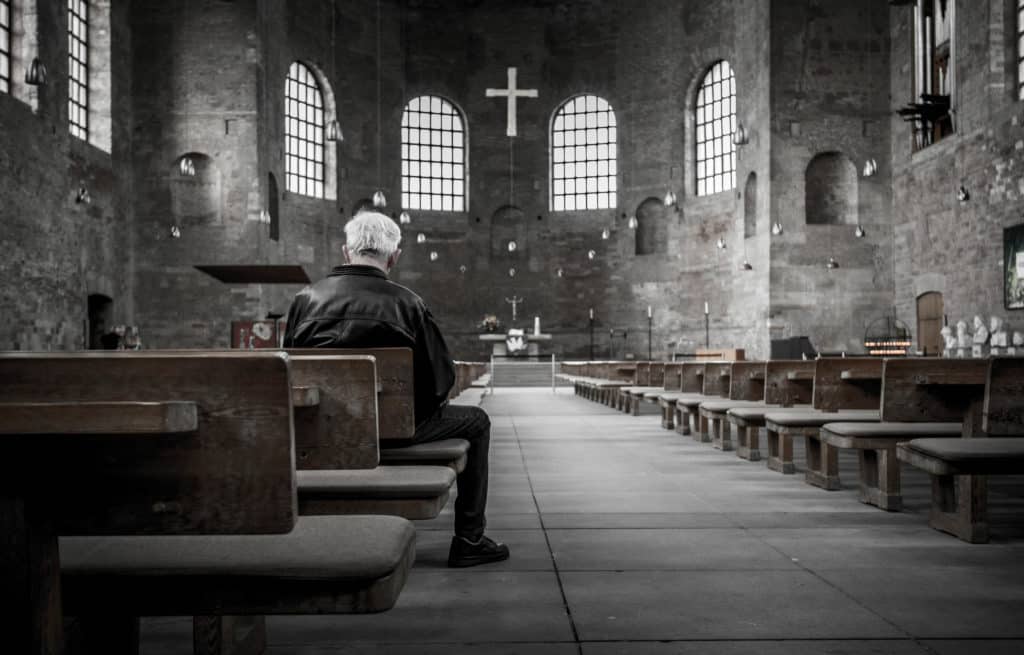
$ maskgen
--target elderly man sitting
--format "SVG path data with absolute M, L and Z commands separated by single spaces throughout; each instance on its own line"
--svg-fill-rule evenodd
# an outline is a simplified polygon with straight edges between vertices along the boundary
M 416 429 L 413 442 L 421 443 L 454 438 L 466 439 L 470 444 L 466 466 L 457 479 L 458 494 L 455 504 L 455 533 L 449 551 L 448 566 L 463 567 L 504 560 L 509 557 L 509 548 L 485 536 L 490 420 L 480 407 L 448 405 L 446 399 L 455 379 L 454 366 L 444 339 L 429 310 L 421 298 L 409 289 L 389 280 L 388 275 L 399 259 L 400 227 L 388 217 L 378 212 L 362 212 L 345 225 L 346 244 L 343 248 L 345 265 L 335 268 L 327 277 L 299 292 L 290 307 L 284 347 L 362 348 L 405 347 L 413 350 Z

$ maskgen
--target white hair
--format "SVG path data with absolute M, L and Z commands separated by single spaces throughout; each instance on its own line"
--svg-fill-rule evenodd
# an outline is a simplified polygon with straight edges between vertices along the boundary
M 375 211 L 365 211 L 358 214 L 345 224 L 344 230 L 346 235 L 346 245 L 350 254 L 387 259 L 397 251 L 401 236 L 401 231 L 399 227 L 390 217 Z

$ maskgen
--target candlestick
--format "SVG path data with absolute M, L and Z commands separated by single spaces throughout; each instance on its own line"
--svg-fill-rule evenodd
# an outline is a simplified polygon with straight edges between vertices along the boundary
M 594 310 L 595 309 L 591 308 L 589 310 L 589 316 L 590 320 L 593 320 L 594 318 Z
M 652 318 L 652 306 L 649 305 L 647 308 L 647 316 L 648 318 Z
M 704 303 L 704 311 L 705 315 L 709 314 L 709 304 L 706 300 Z
M 535 317 L 534 322 L 534 334 L 538 336 L 541 332 L 540 327 L 540 321 L 539 317 Z

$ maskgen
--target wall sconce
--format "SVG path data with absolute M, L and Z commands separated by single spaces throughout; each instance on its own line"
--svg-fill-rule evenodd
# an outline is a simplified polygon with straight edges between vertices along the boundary
M 965 203 L 970 200 L 970 193 L 964 185 L 960 185 L 957 191 L 957 198 L 961 203 Z
M 86 187 L 84 183 L 77 189 L 75 200 L 77 204 L 91 204 L 91 197 L 90 193 Z
M 46 84 L 47 78 L 47 71 L 45 66 L 37 56 L 32 61 L 25 75 L 25 83 L 34 86 L 40 86 Z
M 402 211 L 399 217 L 399 223 L 402 225 L 406 225 L 411 224 L 412 220 L 411 215 L 406 211 Z
M 386 207 L 387 202 L 385 194 L 380 189 L 374 192 L 372 199 L 373 206 L 378 209 Z
M 777 236 L 782 235 L 784 232 L 781 222 L 776 221 L 772 226 L 771 230 L 771 234 Z
M 736 146 L 743 146 L 749 144 L 749 136 L 745 127 L 740 123 L 738 122 L 736 130 L 733 134 L 732 143 Z
M 338 120 L 333 118 L 327 125 L 325 137 L 327 141 L 334 142 L 343 142 L 343 134 Z
M 419 244 L 422 244 L 426 242 L 426 235 L 423 233 L 419 233 L 416 238 L 416 242 Z
M 627 223 L 628 228 L 634 230 L 638 228 L 638 219 L 634 216 L 630 216 Z
M 867 178 L 872 177 L 877 173 L 878 167 L 876 160 L 872 158 L 866 160 L 862 173 L 863 177 Z
M 836 259 L 834 257 L 830 256 L 828 261 L 825 267 L 830 270 L 838 269 L 840 266 Z

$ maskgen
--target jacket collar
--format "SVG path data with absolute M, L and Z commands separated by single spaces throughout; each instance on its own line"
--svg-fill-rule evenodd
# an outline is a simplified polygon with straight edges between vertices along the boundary
M 349 275 L 376 277 L 384 279 L 388 279 L 387 273 L 374 266 L 346 264 L 333 268 L 330 274 L 331 277 Z

